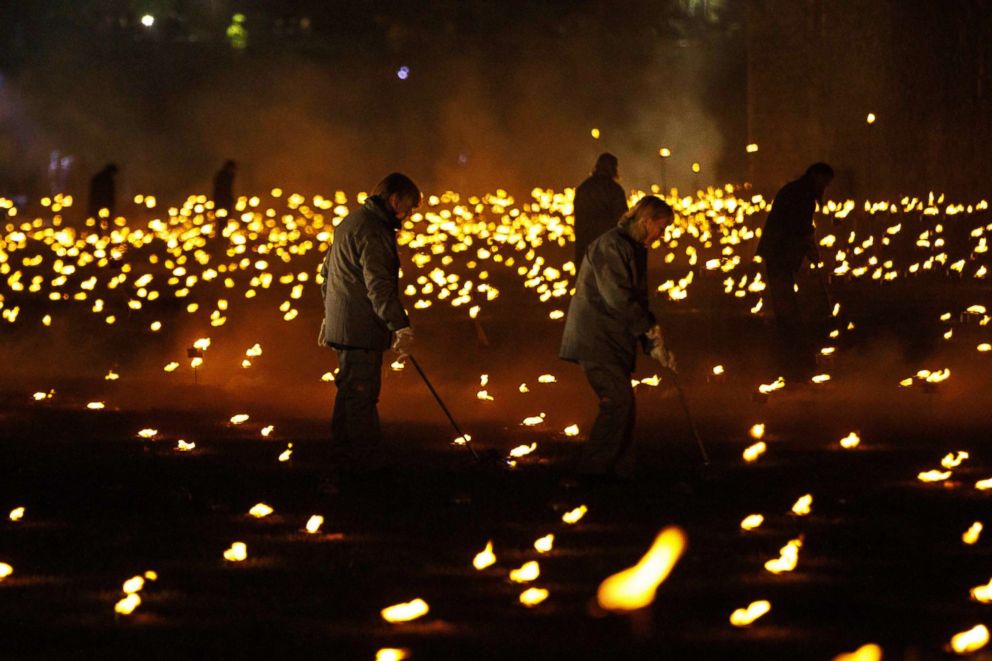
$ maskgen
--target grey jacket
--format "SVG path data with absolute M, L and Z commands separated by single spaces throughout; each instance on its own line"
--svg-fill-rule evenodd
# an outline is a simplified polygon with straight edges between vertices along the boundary
M 409 319 L 401 301 L 399 289 L 399 261 L 395 234 L 400 225 L 378 197 L 369 197 L 362 207 L 350 213 L 335 229 L 333 242 L 321 269 L 325 316 L 324 342 L 328 345 L 377 350 L 389 349 L 393 331 L 409 326 Z
M 616 365 L 632 372 L 635 366 L 638 339 L 657 322 L 648 305 L 646 270 L 647 266 L 647 249 L 631 238 L 622 227 L 614 227 L 592 242 L 586 252 L 577 276 L 576 290 L 568 309 L 559 357 L 568 361 L 606 363 Z

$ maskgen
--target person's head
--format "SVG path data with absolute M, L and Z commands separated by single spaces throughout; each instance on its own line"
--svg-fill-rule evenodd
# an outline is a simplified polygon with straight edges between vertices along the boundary
M 616 156 L 610 153 L 603 153 L 598 156 L 593 170 L 593 174 L 607 176 L 614 179 L 619 179 L 618 166 L 618 160 Z
M 419 206 L 421 201 L 421 191 L 408 176 L 395 172 L 388 175 L 379 182 L 373 190 L 372 195 L 380 197 L 389 209 L 399 221 L 404 221 L 411 211 Z
M 237 167 L 236 161 L 232 160 L 226 160 L 223 166 L 223 169 L 229 171 L 235 171 Z
M 116 174 L 118 171 L 118 166 L 114 163 L 109 163 L 104 166 L 104 171 L 110 174 Z
M 804 176 L 812 183 L 817 199 L 822 199 L 826 189 L 834 177 L 834 171 L 832 167 L 826 163 L 822 162 L 817 162 L 808 167 Z
M 661 237 L 665 228 L 674 219 L 674 212 L 671 206 L 659 197 L 652 195 L 643 197 L 626 213 L 622 216 L 618 224 L 626 229 L 627 233 L 635 240 L 648 247 Z

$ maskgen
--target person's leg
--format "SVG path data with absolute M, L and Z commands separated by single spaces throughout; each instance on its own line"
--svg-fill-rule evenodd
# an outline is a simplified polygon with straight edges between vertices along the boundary
M 332 420 L 332 446 L 337 454 L 348 461 L 356 468 L 366 467 L 372 460 L 381 440 L 381 432 L 376 408 L 381 386 L 381 370 L 382 352 L 360 349 L 338 349 L 339 371 L 335 382 L 338 388 Z
M 791 270 L 768 264 L 767 268 L 768 292 L 773 313 L 776 334 L 775 343 L 775 353 L 778 358 L 779 368 L 787 378 L 795 376 L 804 366 L 797 364 L 797 348 L 805 343 L 795 288 L 795 275 Z
M 586 443 L 579 463 L 578 472 L 582 474 L 616 475 L 621 471 L 627 476 L 632 472 L 633 452 L 632 431 L 634 398 L 629 373 L 621 367 L 604 364 L 583 362 L 581 365 L 589 382 L 599 399 L 598 414 Z

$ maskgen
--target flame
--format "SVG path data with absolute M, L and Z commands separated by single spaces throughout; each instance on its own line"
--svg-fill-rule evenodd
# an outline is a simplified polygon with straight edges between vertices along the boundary
M 12 575 L 13 571 L 13 567 L 6 563 L 0 561 L 0 583 L 8 577 Z
M 145 578 L 139 575 L 131 578 L 124 582 L 123 587 L 123 591 L 127 594 L 135 593 L 140 591 L 144 588 Z
M 278 457 L 278 462 L 288 462 L 291 458 L 293 451 L 293 443 L 288 443 L 287 447 Z
M 249 510 L 248 514 L 256 518 L 263 518 L 273 513 L 275 511 L 271 507 L 264 503 L 260 502 L 255 505 Z
M 426 615 L 429 611 L 429 606 L 422 598 L 417 598 L 407 602 L 399 603 L 381 610 L 381 615 L 387 622 L 394 623 L 406 622 L 414 620 Z
M 527 607 L 533 607 L 545 601 L 549 595 L 549 591 L 543 588 L 531 587 L 520 594 L 519 599 L 520 603 Z
M 510 571 L 509 576 L 510 580 L 518 583 L 529 582 L 537 579 L 540 575 L 540 568 L 537 561 L 528 561 L 518 568 Z
M 783 376 L 779 376 L 773 383 L 769 384 L 761 384 L 758 389 L 761 394 L 768 394 L 777 390 L 784 388 L 785 384 L 785 380 Z
M 756 423 L 749 429 L 749 434 L 753 439 L 758 440 L 762 439 L 765 433 L 766 428 L 764 423 Z
M 532 546 L 540 553 L 547 553 L 552 550 L 554 542 L 554 533 L 550 533 L 537 539 Z
M 730 622 L 733 626 L 740 627 L 745 627 L 750 625 L 759 618 L 768 613 L 771 609 L 771 605 L 769 601 L 765 600 L 751 602 L 746 608 L 738 608 L 730 615 Z
M 402 661 L 410 657 L 410 651 L 405 648 L 381 648 L 376 653 L 375 661 Z
M 230 423 L 234 425 L 239 425 L 249 420 L 250 415 L 246 414 L 236 414 L 230 418 Z
M 712 368 L 712 374 L 716 376 L 717 376 L 721 375 L 725 373 L 725 369 L 723 365 L 717 365 Z
M 537 446 L 536 442 L 534 442 L 530 445 L 521 445 L 516 447 L 511 450 L 509 454 L 511 457 L 518 458 L 528 455 L 535 451 Z
M 969 654 L 979 650 L 986 646 L 989 641 L 989 631 L 985 625 L 980 624 L 968 630 L 954 635 L 950 642 L 951 647 L 956 654 Z
M 988 584 L 974 587 L 970 591 L 970 595 L 972 600 L 982 603 L 992 603 L 992 579 L 990 579 Z
M 526 383 L 521 383 L 518 387 L 519 392 L 522 393 L 527 393 L 529 392 L 529 388 L 527 387 Z
M 580 431 L 579 426 L 575 423 L 564 428 L 563 432 L 566 436 L 573 437 L 579 435 Z
M 779 557 L 766 562 L 764 566 L 766 570 L 774 574 L 794 571 L 798 561 L 799 550 L 802 546 L 802 538 L 800 537 L 789 541 L 785 546 L 781 547 Z
M 883 651 L 881 647 L 876 644 L 865 644 L 853 652 L 841 654 L 835 657 L 832 661 L 882 661 L 883 655 Z
M 966 532 L 962 534 L 962 541 L 968 545 L 974 545 L 978 541 L 984 526 L 980 521 L 975 521 Z
M 988 478 L 975 483 L 975 488 L 982 491 L 992 489 L 992 478 Z
M 812 377 L 811 380 L 813 383 L 818 384 L 824 383 L 832 379 L 829 374 L 820 374 Z
M 597 591 L 597 602 L 602 609 L 610 611 L 623 611 L 636 610 L 650 605 L 654 600 L 658 586 L 668 577 L 684 550 L 687 541 L 685 533 L 678 527 L 672 526 L 661 530 L 648 552 L 634 566 L 606 578 L 600 585 Z
M 811 505 L 813 501 L 813 498 L 811 494 L 805 494 L 798 499 L 794 504 L 791 511 L 798 516 L 805 516 L 809 514 L 811 510 Z
M 544 422 L 545 417 L 545 413 L 541 412 L 538 416 L 531 416 L 524 419 L 521 423 L 522 426 L 533 426 L 538 425 Z
M 476 554 L 473 560 L 473 565 L 476 570 L 482 570 L 496 563 L 496 557 L 493 551 L 493 547 L 492 540 L 489 540 L 486 545 L 485 549 Z
M 750 531 L 759 527 L 764 523 L 764 517 L 760 514 L 752 514 L 745 517 L 740 524 L 740 528 L 746 531 Z
M 137 434 L 138 436 L 145 439 L 150 439 L 158 434 L 158 430 L 150 428 L 140 430 Z
M 172 372 L 176 370 L 179 366 L 179 362 L 170 362 L 162 369 L 166 372 Z
M 557 379 L 554 375 L 550 374 L 543 374 L 538 377 L 538 383 L 556 383 Z
M 970 455 L 967 451 L 959 451 L 956 453 L 949 453 L 942 458 L 941 463 L 942 466 L 947 469 L 952 469 L 958 467 L 964 460 L 968 459 Z
M 119 601 L 115 605 L 115 612 L 122 615 L 129 615 L 141 604 L 141 599 L 139 595 L 135 593 L 131 593 Z
M 584 517 L 588 510 L 587 505 L 581 505 L 563 514 L 562 521 L 567 524 L 572 525 L 576 523 Z
M 861 441 L 860 437 L 857 432 L 852 431 L 846 436 L 840 440 L 840 444 L 842 448 L 847 449 L 852 449 L 858 447 Z
M 176 450 L 178 451 L 187 452 L 192 451 L 196 446 L 195 442 L 188 443 L 182 439 L 178 439 L 177 444 Z
M 319 532 L 324 522 L 324 518 L 322 515 L 314 514 L 308 520 L 305 526 L 306 533 L 315 534 Z
M 21 506 L 14 509 L 10 512 L 9 516 L 9 520 L 14 522 L 22 520 L 26 511 L 25 507 Z
M 929 470 L 931 471 L 921 472 L 918 475 L 918 479 L 923 482 L 934 482 L 943 481 L 949 479 L 952 475 L 951 471 Z
M 264 437 L 268 437 L 274 430 L 276 428 L 272 425 L 268 425 L 260 430 L 260 434 Z
M 247 557 L 247 546 L 242 542 L 234 542 L 230 548 L 224 551 L 223 556 L 225 560 L 232 562 L 239 562 L 245 560 Z
M 760 441 L 744 449 L 743 456 L 744 461 L 750 463 L 756 461 L 767 449 L 766 442 Z

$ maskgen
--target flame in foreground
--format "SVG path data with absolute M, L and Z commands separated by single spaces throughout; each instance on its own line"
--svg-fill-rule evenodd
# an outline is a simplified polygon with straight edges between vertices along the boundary
M 247 548 L 245 543 L 241 542 L 234 542 L 230 548 L 224 551 L 223 555 L 224 559 L 230 562 L 239 562 L 245 560 L 247 557 Z
M 764 520 L 763 514 L 751 514 L 743 519 L 740 524 L 740 528 L 746 531 L 752 530 L 761 526 Z
M 962 541 L 968 545 L 974 545 L 978 541 L 983 528 L 983 524 L 976 520 L 962 536 Z
M 730 622 L 733 626 L 740 627 L 745 627 L 750 625 L 756 620 L 769 612 L 771 608 L 770 602 L 766 600 L 759 600 L 751 603 L 745 608 L 738 608 L 730 615 Z
M 857 432 L 852 432 L 840 440 L 840 444 L 842 448 L 847 449 L 852 449 L 857 447 L 860 443 L 861 439 Z
M 536 550 L 540 553 L 546 553 L 552 551 L 554 540 L 554 533 L 550 533 L 536 540 L 533 545 Z
M 496 563 L 496 557 L 493 551 L 493 547 L 492 540 L 489 540 L 484 550 L 475 555 L 473 561 L 473 565 L 476 570 L 482 570 Z
M 264 503 L 258 503 L 251 508 L 248 513 L 252 516 L 256 518 L 263 518 L 273 513 L 275 511 L 271 507 Z
M 310 517 L 307 522 L 305 528 L 307 533 L 312 534 L 316 534 L 320 529 L 324 522 L 324 517 L 316 514 Z
M 953 650 L 958 654 L 969 654 L 979 650 L 986 646 L 989 640 L 989 631 L 985 625 L 979 624 L 969 630 L 957 634 L 953 636 L 950 643 Z
M 760 441 L 744 449 L 742 456 L 744 461 L 750 463 L 756 461 L 767 449 L 766 442 Z
M 988 584 L 974 587 L 970 591 L 970 595 L 972 600 L 982 603 L 992 603 L 992 579 L 990 579 Z
M 683 530 L 673 525 L 661 531 L 648 551 L 634 566 L 606 578 L 600 585 L 597 592 L 597 602 L 602 609 L 613 611 L 626 611 L 639 609 L 650 605 L 654 600 L 657 588 L 669 575 L 684 550 L 686 543 L 686 536 Z
M 376 653 L 375 661 L 400 661 L 409 658 L 410 654 L 409 650 L 405 648 L 381 648 Z
M 762 439 L 765 433 L 766 428 L 764 423 L 756 423 L 749 429 L 749 434 L 753 439 L 758 440 Z
M 794 504 L 791 511 L 798 516 L 805 516 L 810 514 L 813 498 L 811 494 L 805 494 L 798 499 Z
M 9 520 L 16 522 L 21 520 L 26 512 L 25 507 L 17 507 L 10 512 L 9 516 Z
M 992 489 L 992 478 L 988 478 L 977 482 L 976 481 L 975 488 L 979 490 L 987 490 Z
M 918 475 L 918 479 L 923 482 L 932 482 L 945 481 L 951 477 L 951 471 L 929 470 L 931 471 L 920 472 Z
M 781 547 L 779 557 L 768 561 L 764 565 L 766 570 L 772 573 L 777 574 L 784 572 L 790 572 L 794 570 L 798 562 L 799 550 L 802 546 L 802 538 L 796 538 L 788 542 L 785 546 Z
M 519 568 L 511 570 L 509 576 L 511 581 L 519 583 L 528 582 L 535 580 L 540 576 L 540 568 L 537 561 L 530 561 L 525 563 Z
M 562 521 L 567 524 L 572 525 L 576 523 L 584 517 L 588 510 L 587 505 L 581 505 L 565 513 L 562 517 Z
M 580 432 L 578 424 L 573 424 L 568 426 L 563 430 L 565 435 L 571 437 L 577 436 Z
M 412 621 L 425 615 L 429 612 L 429 606 L 422 598 L 417 598 L 407 602 L 401 603 L 382 609 L 381 612 L 382 617 L 388 622 L 395 623 Z
M 122 615 L 130 615 L 137 607 L 141 602 L 140 596 L 136 593 L 129 593 L 126 597 L 122 599 L 115 604 L 115 612 Z
M 519 599 L 520 603 L 528 607 L 536 606 L 546 600 L 549 594 L 549 591 L 543 588 L 531 587 L 520 594 Z
M 12 566 L 4 562 L 0 562 L 0 582 L 1 582 L 12 574 L 13 570 Z
M 964 460 L 968 459 L 970 455 L 967 451 L 959 451 L 956 453 L 949 453 L 942 458 L 941 465 L 946 469 L 952 469 L 958 467 Z
M 883 657 L 883 651 L 881 647 L 876 644 L 869 643 L 862 646 L 853 652 L 841 654 L 835 657 L 832 661 L 881 661 Z

